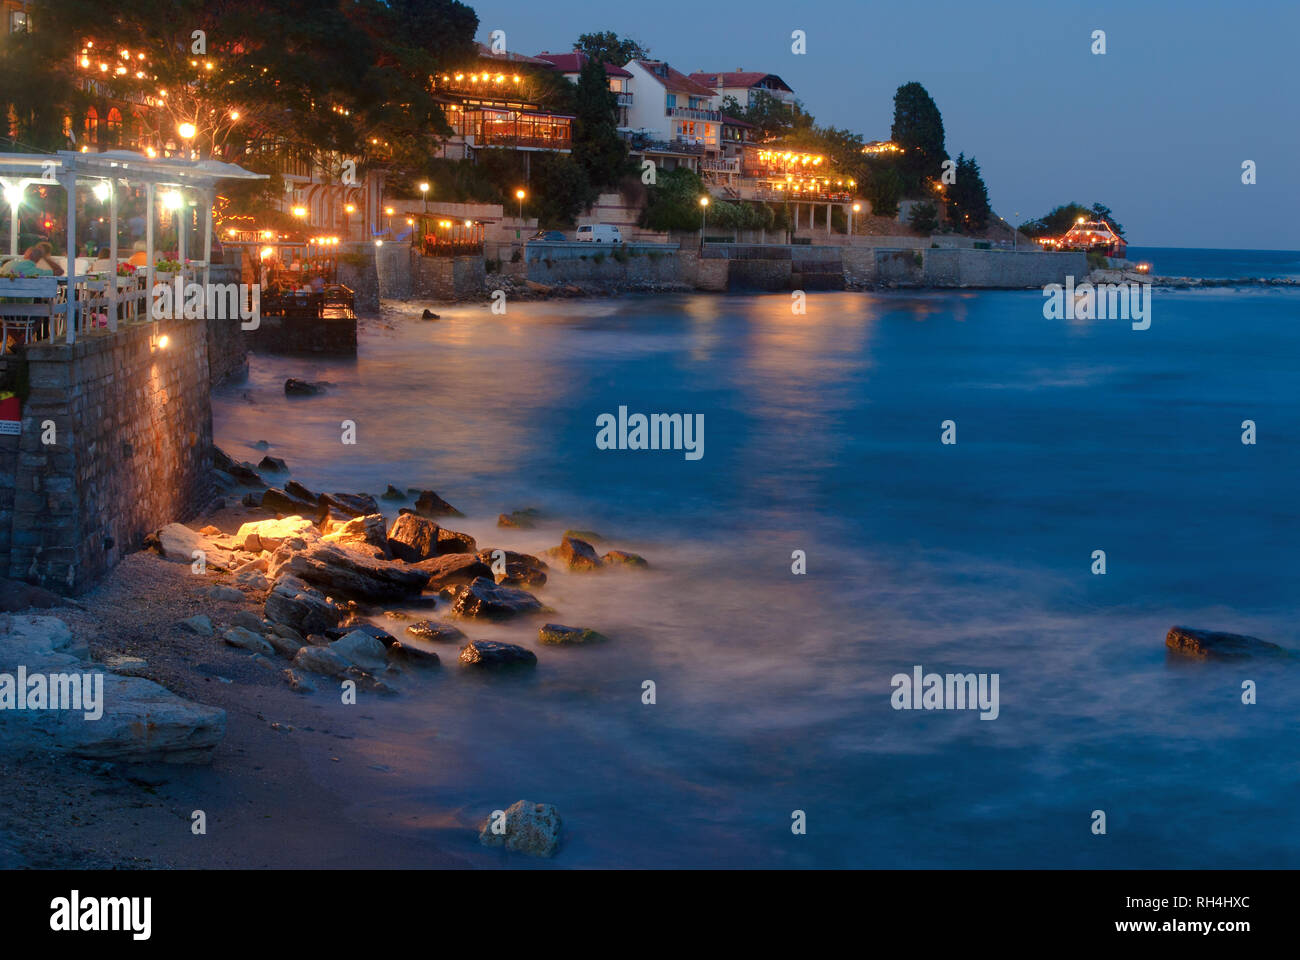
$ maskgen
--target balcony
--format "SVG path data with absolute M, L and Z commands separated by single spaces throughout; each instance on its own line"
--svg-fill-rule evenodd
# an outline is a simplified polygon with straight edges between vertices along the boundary
M 715 110 L 704 110 L 686 107 L 665 107 L 665 113 L 666 117 L 681 119 L 705 121 L 720 123 L 722 114 Z
M 630 108 L 633 104 L 633 94 L 629 92 L 616 92 L 617 106 Z
M 707 172 L 730 174 L 739 174 L 741 170 L 739 158 L 724 158 L 722 159 L 706 159 L 701 162 L 702 169 Z

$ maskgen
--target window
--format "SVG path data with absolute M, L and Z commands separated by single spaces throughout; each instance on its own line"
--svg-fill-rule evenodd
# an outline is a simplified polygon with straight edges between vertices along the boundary
M 676 108 L 676 95 L 671 93 L 665 95 L 665 103 L 668 108 Z
M 27 32 L 29 28 L 29 23 L 28 14 L 24 11 L 15 10 L 10 12 L 9 25 L 9 33 Z
M 94 107 L 90 107 L 87 111 L 84 120 L 83 128 L 84 140 L 84 145 L 98 145 L 99 141 L 99 129 L 100 125 L 98 112 Z
M 110 109 L 107 116 L 106 121 L 107 142 L 109 146 L 117 147 L 121 145 L 122 129 L 123 124 L 121 112 L 115 107 Z

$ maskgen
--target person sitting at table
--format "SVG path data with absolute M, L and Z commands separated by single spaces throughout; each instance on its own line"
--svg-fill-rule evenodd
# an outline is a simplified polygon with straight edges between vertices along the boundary
M 53 276 L 63 276 L 65 272 L 64 268 L 59 265 L 52 260 L 53 248 L 51 244 L 47 241 L 40 241 L 35 248 L 40 251 L 40 259 L 36 261 L 38 266 L 49 271 Z
M 37 244 L 28 248 L 22 257 L 8 262 L 0 268 L 0 276 L 27 277 L 52 276 L 55 272 L 45 265 L 41 245 Z

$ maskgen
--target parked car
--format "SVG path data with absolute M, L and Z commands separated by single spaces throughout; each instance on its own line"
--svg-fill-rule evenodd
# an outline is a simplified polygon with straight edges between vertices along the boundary
M 565 235 L 562 231 L 550 230 L 541 230 L 529 240 L 536 241 L 553 241 L 562 242 L 567 239 Z
M 619 226 L 607 224 L 589 225 L 579 226 L 576 235 L 576 240 L 587 242 L 610 243 L 621 243 L 622 239 Z

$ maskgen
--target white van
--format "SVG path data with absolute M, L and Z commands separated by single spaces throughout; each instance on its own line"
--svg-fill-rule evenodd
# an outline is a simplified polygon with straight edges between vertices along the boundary
M 591 242 L 622 243 L 620 228 L 616 225 L 600 224 L 578 226 L 576 237 L 576 241 Z

